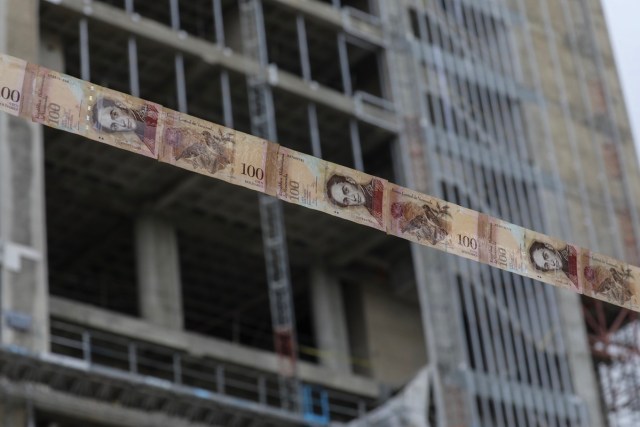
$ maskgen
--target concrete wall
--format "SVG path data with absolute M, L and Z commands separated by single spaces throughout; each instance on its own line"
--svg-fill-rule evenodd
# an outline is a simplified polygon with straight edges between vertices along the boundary
M 366 337 L 366 344 L 352 339 L 352 345 L 366 345 L 366 357 L 368 361 L 370 374 L 373 379 L 394 387 L 400 387 L 412 378 L 420 368 L 426 364 L 426 351 L 419 305 L 398 299 L 394 294 L 390 286 L 379 283 L 372 284 L 348 285 L 356 287 L 360 297 L 360 301 L 354 303 L 354 297 L 350 298 L 351 304 L 360 304 L 359 310 L 354 310 L 349 321 L 361 323 L 363 328 L 359 333 Z M 356 318 L 356 314 L 361 314 L 362 318 Z M 346 309 L 350 313 L 350 306 Z

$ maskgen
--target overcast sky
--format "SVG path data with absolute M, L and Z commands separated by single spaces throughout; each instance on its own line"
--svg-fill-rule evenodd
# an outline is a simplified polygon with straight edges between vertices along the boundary
M 622 81 L 626 104 L 636 145 L 636 151 L 640 163 L 640 23 L 640 0 L 601 0 L 604 8 L 608 26 L 620 77 Z

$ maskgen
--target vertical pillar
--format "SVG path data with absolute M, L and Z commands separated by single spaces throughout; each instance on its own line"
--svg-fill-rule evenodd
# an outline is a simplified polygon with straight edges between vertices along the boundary
M 21 427 L 30 427 L 30 412 L 28 407 L 24 401 L 16 400 L 3 396 L 0 400 L 0 425 L 4 426 Z
M 320 363 L 324 366 L 338 372 L 347 373 L 351 371 L 348 335 L 344 304 L 340 284 L 337 278 L 330 275 L 322 265 L 317 265 L 312 268 L 311 275 L 311 291 L 313 318 L 317 345 L 320 351 Z
M 178 330 L 183 328 L 183 312 L 179 258 L 176 230 L 171 225 L 151 216 L 147 215 L 137 219 L 135 230 L 136 252 L 140 313 L 143 318 L 158 325 Z
M 16 345 L 35 352 L 49 351 L 48 287 L 46 265 L 43 170 L 44 162 L 42 131 L 40 126 L 6 114 L 0 114 L 0 247 L 4 253 L 5 262 L 0 262 L 0 343 Z M 0 51 L 33 62 L 39 62 L 38 0 L 0 0 Z M 18 254 L 19 263 L 6 263 L 8 253 Z

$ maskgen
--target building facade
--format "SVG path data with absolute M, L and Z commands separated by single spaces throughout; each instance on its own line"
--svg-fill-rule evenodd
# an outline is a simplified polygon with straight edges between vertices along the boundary
M 291 304 L 286 309 L 295 332 L 297 392 L 288 397 L 272 329 L 281 308 L 273 307 L 272 257 L 265 256 L 260 204 L 255 193 L 3 114 L 0 118 L 0 296 L 3 313 L 0 331 L 0 424 L 10 426 L 304 426 L 359 422 L 370 425 L 411 425 L 388 406 L 412 378 L 423 382 L 418 426 L 603 426 L 607 421 L 579 297 L 524 278 L 459 259 L 300 207 L 287 205 L 278 216 Z M 282 145 L 332 161 L 636 264 L 639 260 L 638 168 L 603 16 L 598 0 L 0 0 L 0 49 L 8 54 L 249 133 L 261 129 Z

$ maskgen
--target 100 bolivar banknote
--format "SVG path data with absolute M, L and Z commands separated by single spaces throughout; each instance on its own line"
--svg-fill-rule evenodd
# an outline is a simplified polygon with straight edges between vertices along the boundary
M 162 121 L 162 106 L 106 88 L 39 66 L 34 72 L 35 76 L 31 113 L 31 117 L 34 122 L 81 135 L 93 140 L 157 159 L 161 135 L 160 128 Z
M 277 144 L 165 108 L 159 105 L 112 90 L 5 55 L 0 55 L 0 111 L 150 157 L 199 173 L 275 196 L 284 201 L 331 214 L 411 241 L 525 276 L 635 310 L 640 310 L 640 268 L 636 267 L 478 212 L 390 183 L 383 179 L 282 147 Z
M 202 174 L 258 191 L 274 195 L 275 191 L 274 180 L 276 175 L 268 173 L 276 170 L 275 162 L 278 150 L 278 144 L 221 126 L 186 114 L 166 109 L 162 129 L 162 143 L 159 156 L 159 160 Z

